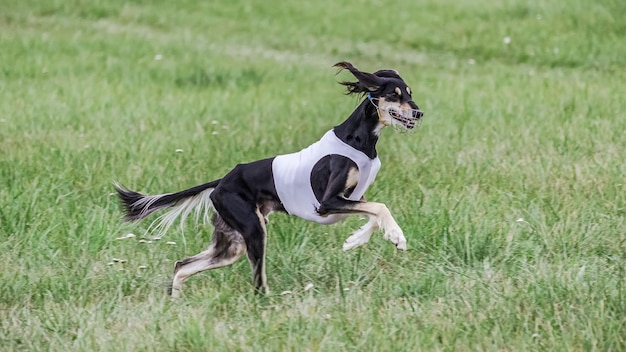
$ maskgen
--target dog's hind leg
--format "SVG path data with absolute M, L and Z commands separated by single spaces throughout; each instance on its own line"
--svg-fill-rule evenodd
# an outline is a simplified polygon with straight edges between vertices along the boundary
M 267 283 L 265 264 L 266 234 L 265 218 L 257 208 L 256 213 L 258 217 L 259 224 L 261 225 L 262 231 L 257 238 L 255 235 L 246 241 L 248 257 L 251 267 L 253 275 L 253 280 L 256 291 L 259 293 L 269 294 L 269 290 Z
M 177 262 L 175 267 L 171 290 L 171 294 L 172 298 L 178 298 L 182 290 L 182 283 L 189 277 L 202 271 L 223 267 L 235 263 L 246 251 L 246 247 L 245 242 L 241 234 L 229 227 L 216 212 L 213 216 L 213 222 L 215 227 L 211 244 L 207 250 L 196 255 Z
M 215 210 L 217 211 L 227 224 L 240 232 L 245 242 L 247 252 L 253 275 L 253 282 L 257 293 L 269 293 L 266 276 L 265 265 L 265 255 L 266 235 L 265 218 L 259 209 L 256 204 L 249 202 L 236 192 L 220 188 L 216 188 L 211 196 Z

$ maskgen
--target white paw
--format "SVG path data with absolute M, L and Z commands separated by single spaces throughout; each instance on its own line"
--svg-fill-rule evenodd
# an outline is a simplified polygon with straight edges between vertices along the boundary
M 344 251 L 347 251 L 358 247 L 368 242 L 369 241 L 363 241 L 363 240 L 359 238 L 353 239 L 354 236 L 350 236 L 344 243 L 342 247 Z
M 397 244 L 396 243 L 396 248 L 399 250 L 406 251 L 407 249 L 407 245 L 406 240 L 403 236 Z
M 171 283 L 170 292 L 170 297 L 172 300 L 176 300 L 181 296 L 182 286 L 182 282 L 174 277 L 174 278 Z
M 349 238 L 347 238 L 343 245 L 343 250 L 345 251 L 353 249 L 358 247 L 368 242 L 374 230 L 373 226 L 369 226 L 368 227 L 369 223 L 364 226 L 358 230 L 353 233 Z
M 386 231 L 385 230 L 384 238 L 389 240 L 394 244 L 395 244 L 397 249 L 405 251 L 407 248 L 406 239 L 403 234 L 402 230 L 399 227 L 395 226 L 396 227 L 392 227 Z

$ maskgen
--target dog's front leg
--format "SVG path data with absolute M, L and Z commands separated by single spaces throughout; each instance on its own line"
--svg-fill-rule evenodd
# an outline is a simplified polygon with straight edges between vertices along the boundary
M 378 220 L 375 216 L 369 216 L 369 221 L 364 225 L 353 233 L 350 237 L 347 238 L 343 245 L 343 250 L 345 251 L 353 249 L 367 243 L 375 230 L 379 229 Z
M 407 250 L 406 239 L 401 229 L 385 204 L 372 202 L 368 202 L 356 204 L 354 208 L 358 211 L 370 216 L 369 224 L 374 221 L 384 232 L 384 239 L 390 240 L 400 250 Z
M 367 224 L 362 227 L 346 240 L 344 244 L 344 250 L 355 248 L 367 242 L 374 231 L 380 227 L 384 232 L 384 238 L 389 240 L 400 250 L 407 250 L 406 239 L 401 229 L 391 214 L 386 205 L 382 203 L 350 201 L 342 197 L 336 197 L 334 198 L 325 200 L 321 205 L 318 211 L 321 214 L 360 214 L 368 216 L 370 219 Z
M 402 231 L 385 205 L 381 203 L 367 202 L 363 197 L 359 201 L 347 199 L 351 190 L 357 186 L 359 178 L 359 172 L 353 162 L 346 158 L 340 157 L 330 158 L 329 166 L 330 174 L 324 184 L 324 191 L 317 211 L 319 215 L 334 214 L 361 214 L 369 217 L 369 222 L 352 234 L 343 245 L 344 250 L 352 249 L 367 243 L 373 232 L 380 227 L 385 233 L 384 238 L 390 240 L 399 250 L 406 250 L 406 240 Z M 312 181 L 323 178 L 318 175 L 312 175 Z

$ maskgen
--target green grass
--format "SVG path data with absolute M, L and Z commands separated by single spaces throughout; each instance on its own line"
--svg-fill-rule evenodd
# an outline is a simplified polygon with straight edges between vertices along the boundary
M 626 350 L 626 69 L 626 7 L 621 0 L 523 1 L 324 1 L 298 3 L 231 1 L 7 1 L 0 5 L 0 351 L 50 351 L 413 351 Z M 272 294 L 264 298 L 253 295 L 247 261 L 190 278 L 180 301 L 171 303 L 163 289 L 176 261 L 206 248 L 212 229 L 188 224 L 184 234 L 175 228 L 162 242 L 140 243 L 149 222 L 123 225 L 111 180 L 150 193 L 177 191 L 220 177 L 237 163 L 301 149 L 348 116 L 359 101 L 344 95 L 338 80 L 351 78 L 345 73 L 334 77 L 333 63 L 347 59 L 363 70 L 398 68 L 426 115 L 420 132 L 409 137 L 385 130 L 378 146 L 383 167 L 366 198 L 386 203 L 405 232 L 410 250 L 399 253 L 377 233 L 367 246 L 348 252 L 340 251 L 344 239 L 365 221 L 356 217 L 328 228 L 276 213 L 269 224 L 268 279 Z M 115 240 L 132 231 L 136 239 Z

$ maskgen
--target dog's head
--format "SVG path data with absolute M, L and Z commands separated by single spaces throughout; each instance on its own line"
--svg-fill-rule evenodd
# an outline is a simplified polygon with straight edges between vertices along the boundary
M 395 70 L 380 70 L 374 73 L 369 73 L 360 71 L 348 62 L 340 62 L 334 65 L 336 67 L 349 70 L 356 78 L 358 82 L 340 82 L 347 87 L 347 94 L 366 94 L 368 98 L 375 107 L 377 107 L 380 123 L 386 126 L 401 126 L 408 130 L 413 129 L 422 117 L 423 113 L 412 99 L 412 94 L 411 90 Z

